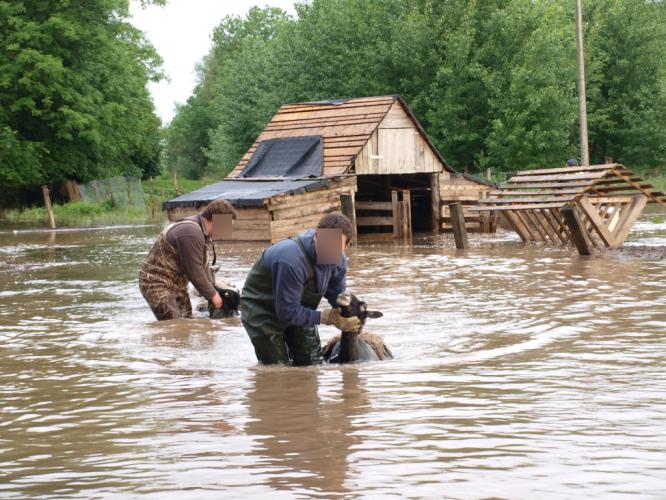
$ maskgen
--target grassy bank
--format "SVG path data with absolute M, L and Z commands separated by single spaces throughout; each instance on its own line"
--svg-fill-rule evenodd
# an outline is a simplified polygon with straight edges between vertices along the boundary
M 61 205 L 53 205 L 54 216 L 57 227 L 64 226 L 81 226 L 99 224 L 145 223 L 150 221 L 150 214 L 146 208 L 140 207 L 116 208 L 107 202 L 96 204 L 80 202 L 72 202 Z M 12 223 L 23 223 L 42 222 L 46 225 L 49 218 L 45 207 L 33 207 L 20 210 L 8 210 L 2 213 L 2 218 Z M 163 214 L 158 213 L 156 217 L 164 218 Z
M 161 176 L 142 183 L 143 187 L 145 207 L 116 207 L 111 200 L 100 203 L 87 203 L 79 201 L 53 205 L 56 226 L 80 226 L 100 224 L 116 224 L 162 222 L 166 220 L 166 215 L 162 210 L 162 203 L 177 196 L 194 190 L 208 183 L 214 182 L 214 179 L 195 180 L 185 179 L 178 179 L 178 190 L 174 185 L 170 176 Z M 42 206 L 26 208 L 19 210 L 7 210 L 0 214 L 0 218 L 12 223 L 47 223 L 48 217 L 46 208 Z
M 145 207 L 131 207 L 125 208 L 115 207 L 110 200 L 102 203 L 96 203 L 72 202 L 61 205 L 54 205 L 54 214 L 57 226 L 81 226 L 99 224 L 114 224 L 162 222 L 166 221 L 166 215 L 162 210 L 162 203 L 177 196 L 197 189 L 203 186 L 217 181 L 217 179 L 208 178 L 200 180 L 178 179 L 178 190 L 174 185 L 170 176 L 164 175 L 142 183 L 143 187 Z M 0 218 L 13 223 L 47 223 L 47 213 L 45 207 L 34 207 L 21 210 L 8 210 L 0 214 Z M 634 171 L 659 191 L 666 193 L 666 170 L 662 167 Z M 496 178 L 493 174 L 493 180 L 503 182 L 507 178 Z

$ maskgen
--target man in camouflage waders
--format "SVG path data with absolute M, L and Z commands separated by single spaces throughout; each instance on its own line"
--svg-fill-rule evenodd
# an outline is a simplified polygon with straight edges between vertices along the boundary
M 306 365 L 320 364 L 323 360 L 321 345 L 317 325 L 322 324 L 334 325 L 343 331 L 358 331 L 362 323 L 357 317 L 349 318 L 342 317 L 335 298 L 346 289 L 347 257 L 342 253 L 338 264 L 319 264 L 317 259 L 318 245 L 315 230 L 309 229 L 295 237 L 281 241 L 266 249 L 251 269 L 241 293 L 241 319 L 254 347 L 257 358 L 263 364 L 283 364 Z M 341 250 L 347 248 L 353 236 L 353 228 L 349 219 L 342 214 L 328 214 L 319 221 L 317 229 L 339 229 Z M 320 312 L 316 310 L 323 296 L 332 307 Z M 326 249 L 319 248 L 320 255 Z
M 222 299 L 214 287 L 213 275 L 208 265 L 208 248 L 210 244 L 214 256 L 213 265 L 215 264 L 215 252 L 212 240 L 213 214 L 230 214 L 235 219 L 236 211 L 226 200 L 219 199 L 210 203 L 198 214 L 178 221 L 167 226 L 160 234 L 145 260 L 139 272 L 139 283 L 140 291 L 158 320 L 166 320 L 192 317 L 192 307 L 187 289 L 188 281 L 192 283 L 199 293 L 218 309 L 222 307 Z

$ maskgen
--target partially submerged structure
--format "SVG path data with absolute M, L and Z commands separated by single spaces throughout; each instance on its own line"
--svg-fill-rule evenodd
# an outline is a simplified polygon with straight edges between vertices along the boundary
M 501 212 L 523 241 L 575 245 L 581 254 L 589 254 L 593 247 L 617 247 L 623 244 L 645 205 L 650 202 L 666 206 L 666 197 L 620 164 L 605 164 L 600 165 L 532 170 L 519 172 L 496 190 L 490 192 L 474 210 Z
M 234 222 L 232 239 L 277 241 L 314 225 L 323 214 L 340 210 L 351 218 L 360 237 L 411 237 L 412 232 L 437 232 L 451 230 L 448 203 L 459 201 L 471 208 L 495 186 L 490 182 L 457 172 L 446 163 L 404 101 L 398 96 L 373 97 L 283 105 L 238 164 L 225 180 L 168 201 L 164 205 L 171 221 L 187 215 L 215 198 L 225 198 L 237 207 L 240 216 Z M 467 231 L 488 232 L 495 230 L 493 212 L 466 212 Z

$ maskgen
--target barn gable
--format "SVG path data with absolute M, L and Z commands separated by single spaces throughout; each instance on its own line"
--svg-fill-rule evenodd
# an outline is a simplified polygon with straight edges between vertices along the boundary
M 406 105 L 401 99 L 396 99 L 357 157 L 355 164 L 355 173 L 359 175 L 372 174 L 405 174 L 441 172 L 448 169 L 446 164 L 429 141 L 427 137 L 414 118 L 408 113 Z

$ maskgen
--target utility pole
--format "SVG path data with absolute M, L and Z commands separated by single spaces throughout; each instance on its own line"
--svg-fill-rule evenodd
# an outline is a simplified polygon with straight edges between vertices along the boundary
M 577 46 L 578 85 L 579 101 L 580 142 L 581 148 L 581 165 L 585 166 L 589 166 L 589 157 L 588 136 L 587 123 L 586 100 L 585 80 L 584 59 L 583 36 L 582 11 L 581 0 L 576 0 L 576 24 Z

